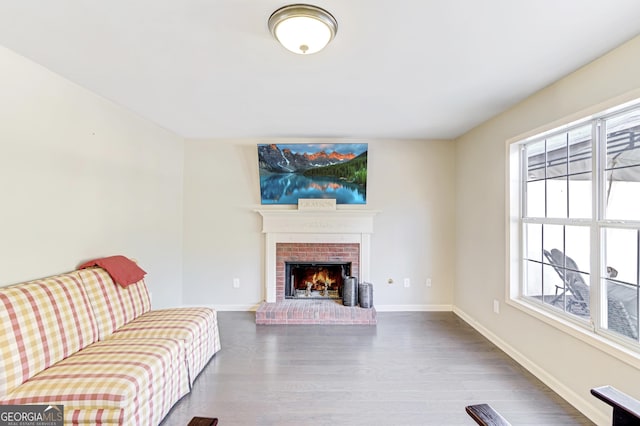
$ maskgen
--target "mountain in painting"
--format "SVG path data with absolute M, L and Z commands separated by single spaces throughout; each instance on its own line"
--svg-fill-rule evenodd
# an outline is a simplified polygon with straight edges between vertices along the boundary
M 354 153 L 342 154 L 335 151 L 329 153 L 322 151 L 310 154 L 306 153 L 302 154 L 294 153 L 289 149 L 281 149 L 274 143 L 269 145 L 258 145 L 258 157 L 260 169 L 272 173 L 301 173 L 313 168 L 329 166 L 346 162 L 356 157 Z

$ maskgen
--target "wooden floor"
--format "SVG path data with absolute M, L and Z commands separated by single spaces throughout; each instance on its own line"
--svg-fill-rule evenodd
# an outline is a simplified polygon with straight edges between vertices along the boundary
M 220 426 L 271 425 L 275 426 L 336 425 L 476 425 L 464 411 L 468 404 L 489 403 L 514 425 L 588 425 L 593 424 L 454 314 L 447 312 L 378 312 L 378 326 L 322 325 L 256 325 L 254 312 L 218 312 L 222 347 L 196 381 L 193 391 L 179 402 L 163 421 L 162 426 L 186 425 L 193 416 L 218 417 Z

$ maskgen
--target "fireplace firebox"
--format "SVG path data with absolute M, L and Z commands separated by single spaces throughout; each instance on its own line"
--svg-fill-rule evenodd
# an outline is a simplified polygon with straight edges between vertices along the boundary
M 341 299 L 344 280 L 351 275 L 351 262 L 308 262 L 304 263 L 296 262 L 285 262 L 285 299 Z

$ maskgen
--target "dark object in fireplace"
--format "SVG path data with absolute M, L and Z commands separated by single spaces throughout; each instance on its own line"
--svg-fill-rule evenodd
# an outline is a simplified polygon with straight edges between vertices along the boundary
M 304 263 L 294 262 L 285 262 L 285 298 L 290 299 L 294 298 L 309 299 L 341 299 L 344 281 L 351 273 L 351 262 L 308 262 Z

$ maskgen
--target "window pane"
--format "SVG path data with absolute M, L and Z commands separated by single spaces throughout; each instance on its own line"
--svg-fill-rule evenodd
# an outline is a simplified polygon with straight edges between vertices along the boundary
M 526 243 L 525 258 L 530 260 L 534 260 L 540 262 L 542 261 L 542 224 L 525 224 L 525 233 Z
M 546 156 L 545 149 L 545 140 L 538 142 L 529 144 L 526 146 L 527 172 L 527 181 L 542 179 L 545 179 L 545 160 Z
M 606 203 L 606 219 L 629 220 L 640 220 L 640 166 L 609 170 L 606 173 L 605 189 Z
M 591 218 L 592 214 L 592 173 L 581 173 L 583 174 L 571 175 L 569 177 L 569 218 Z
M 567 271 L 567 276 L 566 311 L 569 313 L 586 319 L 590 317 L 590 278 L 588 274 Z
M 615 282 L 608 280 L 604 280 L 607 292 L 607 319 L 608 329 L 624 336 L 637 340 L 638 338 L 638 287 Z
M 527 182 L 527 217 L 536 217 L 540 218 L 545 217 L 545 180 Z
M 549 256 L 554 249 L 563 252 L 564 248 L 564 230 L 562 225 L 553 225 L 543 224 L 543 247 L 545 254 L 544 263 L 554 263 L 549 258 Z
M 545 285 L 544 290 L 548 293 L 553 285 L 555 297 L 544 297 L 546 302 L 581 318 L 589 318 L 590 285 L 589 287 L 590 277 L 588 273 L 578 272 L 583 271 L 588 272 L 590 268 L 589 248 L 590 236 L 590 227 L 567 226 L 551 225 L 544 225 L 544 244 L 545 266 L 544 273 Z M 567 255 L 563 252 L 563 247 L 566 247 Z M 564 234 L 566 240 L 562 239 Z
M 607 319 L 608 329 L 637 341 L 638 337 L 638 230 L 628 229 L 607 228 L 604 233 L 605 237 L 605 268 L 604 275 L 612 280 L 603 280 L 607 293 Z M 639 193 L 637 174 L 639 167 L 632 167 L 607 171 L 607 218 L 614 219 L 638 219 L 640 204 L 635 200 L 626 197 L 637 197 Z M 616 156 L 609 156 L 610 164 L 615 166 Z M 623 151 L 622 156 L 626 155 Z
M 547 182 L 547 196 L 546 200 L 547 204 L 547 217 L 560 218 L 567 218 L 568 191 L 567 193 L 567 177 L 560 177 L 562 178 L 548 179 Z
M 587 273 L 587 275 L 590 271 L 590 228 L 586 226 L 565 226 L 565 243 L 566 261 L 565 266 L 570 269 Z
M 546 176 L 547 178 L 561 176 L 565 176 L 567 173 L 567 133 L 563 133 L 547 139 L 546 149 L 547 153 L 547 167 Z
M 613 168 L 626 167 L 632 165 L 640 165 L 640 109 L 637 109 L 606 120 L 607 146 L 607 169 Z
M 591 124 L 572 130 L 569 134 L 569 174 L 573 174 L 592 171 L 592 125 Z
M 554 306 L 564 310 L 564 281 L 554 268 L 552 265 L 543 265 L 543 274 L 544 278 L 543 287 L 543 301 Z
M 542 293 L 542 264 L 529 261 L 525 262 L 526 272 L 526 283 L 524 291 L 526 295 L 534 297 L 541 297 Z
M 605 266 L 608 272 L 608 277 L 617 281 L 638 285 L 638 230 L 611 228 L 605 229 Z
M 562 310 L 568 313 L 584 319 L 588 319 L 590 315 L 589 303 L 590 299 L 590 289 L 588 275 L 578 273 L 554 267 L 550 265 L 543 265 L 544 284 L 542 300 L 550 305 Z

